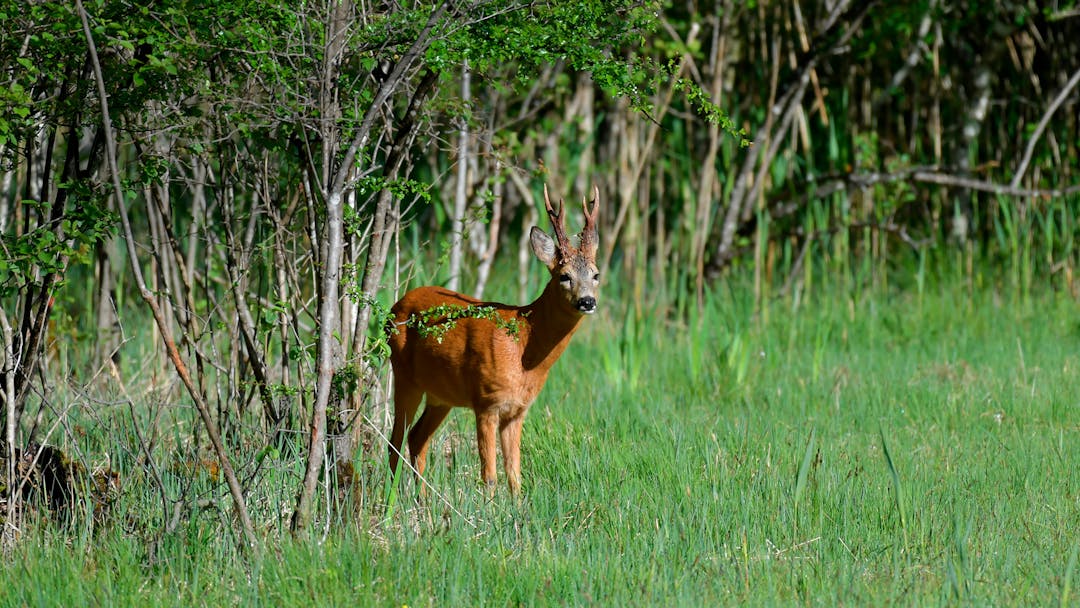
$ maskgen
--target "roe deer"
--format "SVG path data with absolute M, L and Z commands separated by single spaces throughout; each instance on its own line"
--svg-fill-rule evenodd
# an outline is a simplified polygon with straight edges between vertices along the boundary
M 596 312 L 599 280 L 596 256 L 598 241 L 596 226 L 599 192 L 594 185 L 591 207 L 582 199 L 585 221 L 578 248 L 572 246 L 565 232 L 562 199 L 557 212 L 552 206 L 545 185 L 544 198 L 556 240 L 534 225 L 529 238 L 534 255 L 548 267 L 551 278 L 542 294 L 532 303 L 521 307 L 482 301 L 439 287 L 421 287 L 406 293 L 391 309 L 392 318 L 388 326 L 395 391 L 395 414 L 388 455 L 391 473 L 396 474 L 406 429 L 410 426 L 424 395 L 428 395 L 425 410 L 408 435 L 411 461 L 418 473 L 423 474 L 431 437 L 454 406 L 470 407 L 475 413 L 481 473 L 490 494 L 496 485 L 496 431 L 500 439 L 507 481 L 512 494 L 520 488 L 520 438 L 525 415 L 545 383 L 550 370 L 569 343 L 583 316 Z

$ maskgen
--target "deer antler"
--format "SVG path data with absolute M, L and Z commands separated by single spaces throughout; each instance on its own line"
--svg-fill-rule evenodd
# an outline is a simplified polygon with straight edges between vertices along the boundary
M 593 196 L 591 203 L 592 208 L 590 213 L 589 205 L 583 197 L 582 203 L 585 220 L 585 224 L 580 237 L 581 251 L 586 255 L 593 258 L 596 254 L 598 241 L 596 225 L 596 220 L 599 203 L 599 194 L 598 187 L 594 185 Z
M 546 183 L 544 189 L 545 206 L 552 224 L 552 228 L 555 234 L 560 254 L 564 254 L 572 249 L 568 239 L 565 233 L 564 216 L 564 207 L 563 200 L 560 199 L 558 211 L 556 213 L 550 201 Z

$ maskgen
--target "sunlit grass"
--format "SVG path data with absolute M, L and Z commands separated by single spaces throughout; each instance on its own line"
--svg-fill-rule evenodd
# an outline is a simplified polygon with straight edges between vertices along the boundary
M 797 307 L 786 297 L 757 312 L 737 284 L 713 295 L 710 306 L 681 321 L 647 313 L 631 320 L 615 287 L 607 292 L 608 307 L 579 333 L 528 416 L 523 439 L 523 497 L 510 498 L 503 483 L 492 501 L 481 492 L 471 413 L 458 409 L 435 439 L 427 477 L 439 495 L 417 504 L 415 482 L 406 474 L 393 510 L 386 505 L 385 452 L 381 444 L 356 456 L 364 483 L 359 513 L 336 508 L 311 536 L 292 540 L 284 531 L 299 464 L 285 461 L 259 479 L 252 502 L 267 542 L 254 552 L 237 549 L 226 494 L 205 478 L 198 496 L 209 499 L 168 535 L 154 534 L 165 516 L 149 481 L 128 462 L 128 489 L 110 524 L 90 537 L 42 527 L 29 531 L 7 560 L 2 582 L 9 605 L 427 605 L 544 604 L 654 605 L 968 603 L 979 605 L 1054 605 L 1075 600 L 1077 531 L 1080 527 L 1080 329 L 1072 299 L 1050 291 L 1032 294 L 1032 306 L 1018 306 L 990 290 L 943 289 L 918 295 L 866 293 L 859 299 L 808 294 Z

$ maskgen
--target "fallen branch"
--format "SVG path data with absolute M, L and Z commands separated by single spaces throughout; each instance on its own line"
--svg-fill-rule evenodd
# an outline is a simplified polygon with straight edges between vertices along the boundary
M 1069 186 L 1064 188 L 1042 189 L 1024 188 L 936 172 L 917 171 L 912 176 L 913 181 L 936 184 L 992 193 L 998 195 L 1022 197 L 1057 198 L 1080 192 L 1080 184 Z
M 868 188 L 875 185 L 907 181 L 911 182 L 926 183 L 978 191 L 1004 196 L 1040 198 L 1047 199 L 1058 198 L 1080 193 L 1080 183 L 1061 188 L 1025 188 L 946 173 L 933 166 L 917 166 L 894 172 L 876 172 L 854 173 L 828 177 L 808 185 L 803 196 L 792 199 L 778 199 L 770 203 L 770 218 L 777 219 L 791 215 L 803 207 L 809 200 L 822 199 L 838 192 L 856 188 Z

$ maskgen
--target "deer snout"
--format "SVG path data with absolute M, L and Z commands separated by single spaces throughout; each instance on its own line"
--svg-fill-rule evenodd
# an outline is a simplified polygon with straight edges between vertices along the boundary
M 576 307 L 579 311 L 585 314 L 592 314 L 596 312 L 597 302 L 595 297 L 591 296 L 586 296 L 577 300 Z

